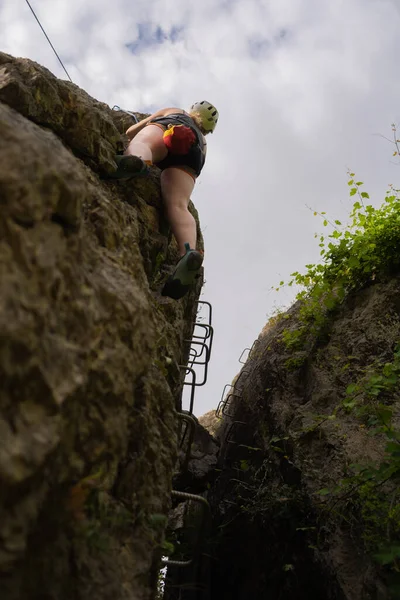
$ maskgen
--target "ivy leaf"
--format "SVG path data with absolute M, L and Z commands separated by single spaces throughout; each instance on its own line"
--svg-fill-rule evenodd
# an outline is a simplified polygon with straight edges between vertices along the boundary
M 348 260 L 348 264 L 350 268 L 354 268 L 360 266 L 360 261 L 358 257 L 354 256 L 350 256 L 350 257 Z
M 325 304 L 326 308 L 330 309 L 334 308 L 334 307 L 336 303 L 334 298 L 330 296 L 327 296 L 324 301 L 324 306 Z
M 383 565 L 388 564 L 394 561 L 395 559 L 400 557 L 400 545 L 394 545 L 383 549 L 380 553 L 376 554 L 375 557 L 379 563 Z
M 387 453 L 391 454 L 391 455 L 397 457 L 395 458 L 400 457 L 400 444 L 395 442 L 388 442 L 385 449 Z
M 379 419 L 384 423 L 386 423 L 390 421 L 393 415 L 392 410 L 389 408 L 380 408 L 377 412 Z
M 365 192 L 362 192 L 361 195 L 362 198 L 366 198 L 369 199 L 369 194 Z
M 357 389 L 357 384 L 353 383 L 346 388 L 346 394 L 348 395 L 352 395 Z
M 357 188 L 353 187 L 354 188 L 351 188 L 350 192 L 350 196 L 354 196 L 357 192 Z

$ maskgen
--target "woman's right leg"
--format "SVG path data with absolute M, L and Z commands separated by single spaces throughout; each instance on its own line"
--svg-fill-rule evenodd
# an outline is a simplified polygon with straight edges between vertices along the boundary
M 181 256 L 186 253 L 185 243 L 189 243 L 191 249 L 196 249 L 196 222 L 192 215 L 188 209 L 188 205 L 195 183 L 193 177 L 186 172 L 179 168 L 169 167 L 162 171 L 161 176 L 161 188 L 162 196 L 168 220 L 178 245 Z
M 177 300 L 185 295 L 199 276 L 203 258 L 202 253 L 196 251 L 196 221 L 188 209 L 189 200 L 195 183 L 190 174 L 176 167 L 170 167 L 163 170 L 161 174 L 161 188 L 163 200 L 168 220 L 179 247 L 181 257 L 174 270 L 167 280 L 161 292 L 162 296 L 168 296 Z M 185 244 L 189 244 L 191 251 L 187 251 Z
M 146 126 L 140 131 L 136 135 L 132 140 L 126 150 L 124 155 L 132 155 L 141 157 L 143 161 L 150 162 L 158 162 L 162 160 L 166 157 L 168 152 L 163 139 L 164 132 L 162 128 L 156 125 L 151 124 Z

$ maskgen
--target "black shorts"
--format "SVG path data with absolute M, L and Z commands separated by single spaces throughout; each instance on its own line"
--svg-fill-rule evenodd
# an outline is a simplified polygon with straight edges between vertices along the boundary
M 156 163 L 156 166 L 163 170 L 169 167 L 176 167 L 186 171 L 185 167 L 188 168 L 187 172 L 192 175 L 195 173 L 196 177 L 199 176 L 204 165 L 205 160 L 204 153 L 202 149 L 202 144 L 199 139 L 199 133 L 190 124 L 191 119 L 185 115 L 171 115 L 166 117 L 158 117 L 149 122 L 148 125 L 153 124 L 161 127 L 164 131 L 168 129 L 170 125 L 180 125 L 184 124 L 190 127 L 196 135 L 197 142 L 192 146 L 187 154 L 181 155 L 175 155 L 169 152 L 165 159 Z M 189 123 L 186 119 L 190 119 Z

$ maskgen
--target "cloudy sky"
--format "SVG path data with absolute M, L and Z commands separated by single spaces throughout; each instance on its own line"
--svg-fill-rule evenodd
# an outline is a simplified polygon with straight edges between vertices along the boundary
M 400 185 L 400 167 L 392 157 L 392 146 L 376 134 L 391 136 L 391 123 L 400 121 L 400 0 L 203 0 L 197 3 L 182 0 L 30 0 L 74 82 L 100 101 L 147 113 L 164 106 L 188 107 L 196 100 L 207 99 L 218 107 L 221 116 L 216 132 L 209 137 L 207 164 L 192 196 L 199 211 L 206 244 L 206 283 L 202 297 L 213 304 L 215 339 L 207 384 L 196 392 L 195 414 L 199 415 L 217 406 L 224 384 L 230 382 L 239 369 L 238 358 L 244 348 L 251 345 L 276 306 L 288 306 L 294 295 L 269 291 L 271 287 L 319 257 L 319 249 L 313 233 L 323 228 L 307 206 L 345 221 L 351 207 L 346 180 L 350 167 L 364 183 L 374 205 L 380 204 L 389 183 Z M 0 50 L 36 60 L 61 78 L 67 78 L 24 0 L 0 0 Z

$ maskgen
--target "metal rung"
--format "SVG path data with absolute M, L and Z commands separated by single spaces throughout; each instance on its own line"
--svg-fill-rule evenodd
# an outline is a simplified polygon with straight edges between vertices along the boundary
M 215 412 L 216 416 L 219 418 L 221 416 L 222 408 L 223 401 L 220 401 L 217 406 L 217 408 Z
M 217 417 L 220 417 L 224 406 L 225 406 L 226 399 L 225 398 L 225 391 L 227 387 L 234 387 L 230 384 L 225 384 L 221 397 L 221 399 L 218 404 L 217 408 L 215 412 Z
M 208 374 L 208 364 L 210 360 L 212 343 L 212 336 L 209 341 L 209 345 L 208 347 L 206 341 L 203 337 L 201 341 L 197 341 L 192 338 L 192 340 L 186 340 L 184 341 L 190 344 L 189 353 L 190 358 L 189 362 L 191 367 L 194 365 L 199 365 L 204 366 L 203 379 L 202 383 L 198 383 L 195 385 L 203 385 L 207 382 Z M 204 357 L 202 356 L 205 355 L 205 360 L 199 360 Z M 196 346 L 201 348 L 199 352 L 196 347 Z
M 204 362 L 195 362 L 191 364 L 206 365 L 207 365 L 210 359 L 210 353 L 209 348 L 206 344 L 205 342 L 196 341 L 190 340 L 185 340 L 185 342 L 192 343 L 190 344 L 202 347 L 200 353 L 197 352 L 195 348 L 191 348 L 190 350 L 194 351 L 196 355 L 195 356 L 196 359 L 201 358 L 203 354 L 204 351 L 206 356 L 206 357 Z
M 221 414 L 228 417 L 233 417 L 235 413 L 229 413 L 227 409 L 228 409 L 230 405 L 232 400 L 230 399 L 236 398 L 240 399 L 242 395 L 233 393 L 229 393 L 225 399 L 220 401 L 217 408 L 216 412 L 216 416 L 220 418 Z
M 210 325 L 196 322 L 195 325 L 195 327 L 199 327 L 204 328 L 207 330 L 204 336 L 200 336 L 195 334 L 191 337 L 194 338 L 207 339 L 212 336 L 213 332 L 213 327 Z
M 166 559 L 162 559 L 162 564 L 169 566 L 183 566 L 181 567 L 189 566 L 193 563 L 194 557 L 199 553 L 200 547 L 205 530 L 206 521 L 210 516 L 210 507 L 208 501 L 201 496 L 178 491 L 172 490 L 170 495 L 185 500 L 191 500 L 200 504 L 203 508 L 201 521 L 199 529 L 199 534 L 193 552 L 193 557 L 190 559 L 185 561 L 181 560 Z
M 192 344 L 192 345 L 189 349 L 189 357 L 191 352 L 193 355 L 194 353 L 193 360 L 197 360 L 203 356 L 204 352 L 206 356 L 206 361 L 204 362 L 192 362 L 192 364 L 199 365 L 204 365 L 208 363 L 210 359 L 210 353 L 207 344 L 204 342 L 196 342 L 192 340 L 183 340 L 186 342 Z M 193 346 L 200 346 L 200 352 L 197 351 L 197 349 L 192 347 Z
M 195 435 L 196 422 L 194 418 L 190 415 L 180 412 L 177 413 L 179 419 L 186 421 L 187 425 L 181 438 L 179 443 L 179 447 L 182 448 L 186 437 L 187 430 L 189 427 L 189 437 L 186 451 L 185 455 L 185 459 L 183 463 L 182 468 L 186 469 L 188 465 L 190 458 L 191 454 L 191 450 Z
M 203 386 L 206 383 L 207 379 L 207 373 L 208 369 L 205 369 L 203 376 L 203 381 L 199 382 L 200 383 L 196 382 L 196 378 L 194 375 L 192 383 L 190 383 L 184 382 L 184 385 L 192 385 L 195 387 Z M 179 368 L 184 368 L 191 372 L 195 373 L 194 369 L 190 366 L 185 366 L 179 365 L 178 364 Z
M 192 381 L 190 382 L 183 382 L 183 385 L 189 385 L 191 386 L 190 397 L 190 402 L 189 413 L 193 415 L 194 399 L 195 390 L 196 382 L 196 373 L 192 367 L 182 365 L 178 365 L 179 369 L 183 369 L 186 371 L 185 373 L 185 379 L 187 374 L 186 372 L 191 373 L 192 377 Z
M 228 387 L 232 388 L 235 387 L 231 384 L 225 384 L 224 388 L 223 389 L 221 397 L 221 401 L 223 401 L 225 396 L 225 391 Z
M 238 443 L 236 442 L 232 442 L 230 438 L 231 438 L 232 434 L 236 428 L 240 425 L 246 425 L 246 423 L 242 421 L 233 421 L 230 426 L 225 437 L 225 442 L 228 443 Z
M 197 323 L 195 323 L 195 327 L 200 327 L 206 330 L 203 336 L 193 333 L 192 338 L 192 340 L 200 340 L 205 343 L 208 341 L 209 343 L 209 352 L 211 356 L 213 339 L 214 335 L 214 330 L 212 326 L 207 324 Z
M 244 353 L 248 350 L 250 354 L 250 348 L 248 347 L 246 347 L 242 352 L 238 360 L 241 364 L 245 364 L 247 362 L 245 361 L 240 360 L 242 359 Z
M 221 414 L 225 414 L 227 416 L 231 416 L 226 414 L 224 410 L 225 408 L 226 403 L 228 399 L 229 394 L 228 392 L 226 397 L 225 398 L 225 393 L 227 388 L 231 388 L 235 387 L 231 384 L 225 384 L 225 385 L 222 392 L 221 399 L 217 407 L 216 412 L 216 416 L 220 418 Z
M 212 307 L 211 303 L 210 303 L 206 301 L 197 301 L 198 306 L 199 304 L 208 306 L 209 310 L 209 316 L 208 323 L 211 327 L 212 321 Z
M 243 376 L 248 376 L 250 372 L 250 370 L 242 370 L 239 375 L 233 386 L 235 389 L 238 384 L 240 380 Z
M 241 399 L 241 395 L 233 393 L 229 393 L 225 401 L 224 405 L 222 409 L 222 414 L 229 417 L 234 417 L 234 412 L 233 414 L 228 412 L 229 407 L 232 403 L 232 399 L 235 398 Z
M 255 345 L 259 343 L 259 341 L 260 340 L 256 339 L 250 348 L 248 347 L 243 350 L 238 360 L 241 364 L 245 364 L 251 355 L 252 352 L 255 346 Z M 247 359 L 245 361 L 241 360 L 244 354 L 247 350 L 249 351 Z
M 201 323 L 195 322 L 194 327 L 204 328 L 205 332 L 203 336 L 193 333 L 192 338 L 184 341 L 190 345 L 189 350 L 189 361 L 187 366 L 182 365 L 178 365 L 179 368 L 185 370 L 185 375 L 183 385 L 191 385 L 190 398 L 189 414 L 193 414 L 195 388 L 205 385 L 208 375 L 208 364 L 210 360 L 214 331 L 211 324 L 212 316 L 212 306 L 209 302 L 203 301 L 198 301 L 197 305 L 204 305 L 208 307 L 208 323 Z M 198 382 L 195 370 L 193 369 L 193 365 L 199 365 L 204 366 L 203 380 Z M 190 382 L 185 381 L 187 373 L 191 373 L 192 377 Z M 200 360 L 205 353 L 205 360 Z M 201 347 L 199 352 L 197 347 Z M 209 343 L 207 346 L 207 340 Z

